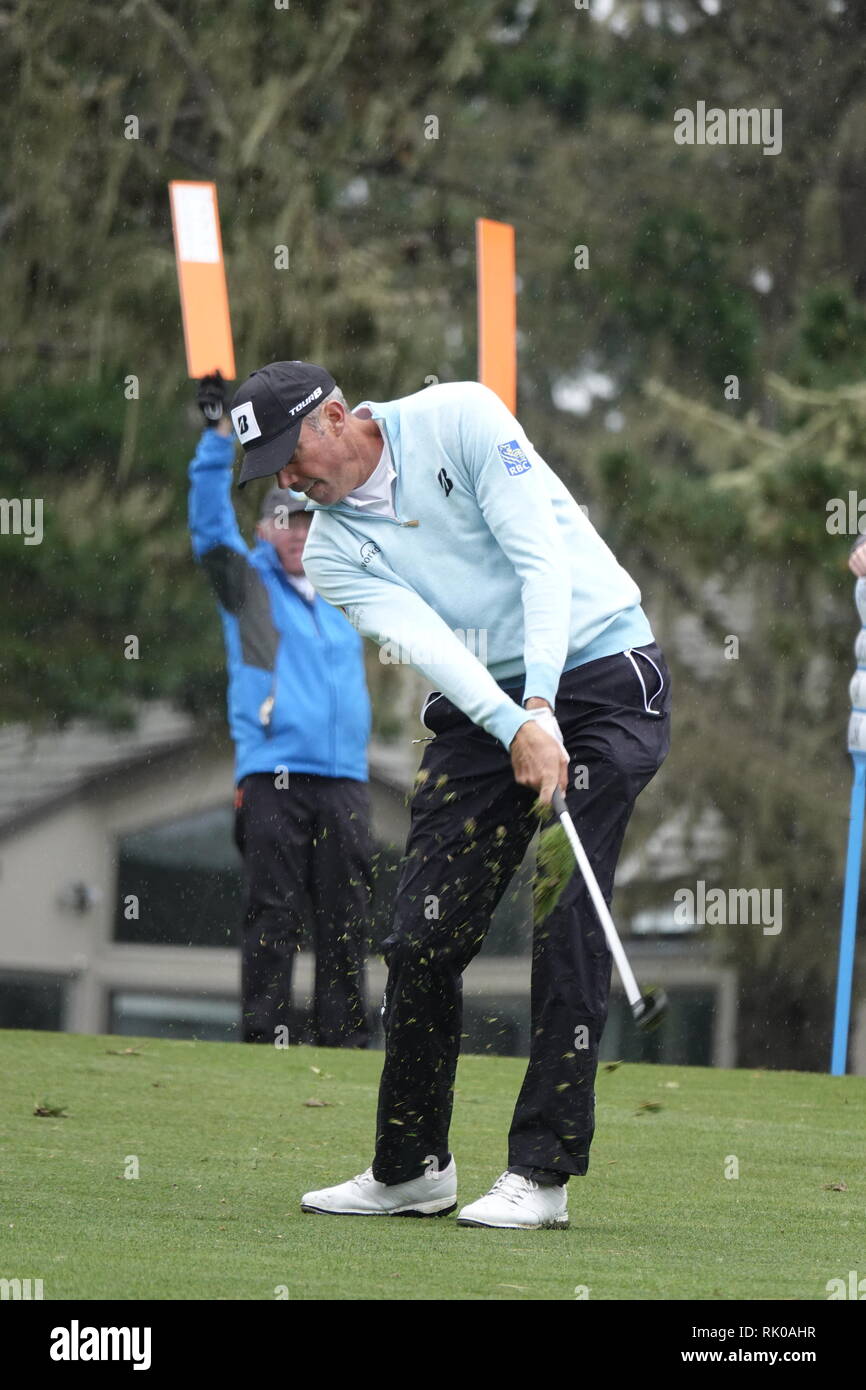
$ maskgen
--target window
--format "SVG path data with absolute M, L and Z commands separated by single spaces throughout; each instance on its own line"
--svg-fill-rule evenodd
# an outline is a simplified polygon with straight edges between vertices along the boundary
M 115 992 L 111 998 L 109 1031 L 117 1034 L 144 1037 L 163 1037 L 175 1039 L 196 1039 L 204 1041 L 239 1041 L 240 1003 L 232 999 L 197 996 L 177 996 L 138 992 Z
M 621 993 L 612 994 L 608 1020 L 601 1043 L 600 1057 L 603 1061 L 616 1059 L 631 1062 L 656 1062 L 676 1065 L 713 1066 L 713 1019 L 717 998 L 715 989 L 682 987 L 666 990 L 669 1008 L 665 1019 L 657 1029 L 642 1032 L 635 1025 L 629 1004 Z
M 239 946 L 244 894 L 241 858 L 233 842 L 233 810 L 227 806 L 164 823 L 126 836 L 119 841 L 118 870 L 118 894 L 114 933 L 117 942 L 224 947 Z
M 62 1031 L 65 1025 L 67 983 L 64 978 L 35 972 L 18 973 L 4 972 L 0 976 L 0 1028 L 57 1031 Z

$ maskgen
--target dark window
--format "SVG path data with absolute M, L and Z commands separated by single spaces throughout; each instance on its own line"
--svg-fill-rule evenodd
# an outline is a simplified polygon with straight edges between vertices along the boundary
M 240 947 L 246 893 L 243 864 L 233 838 L 234 812 L 226 807 L 174 820 L 122 837 L 118 847 L 118 882 L 114 937 L 119 942 L 142 944 Z M 372 950 L 390 933 L 401 854 L 395 847 L 374 845 L 371 863 L 373 890 L 370 942 Z M 301 950 L 313 950 L 313 921 L 309 914 L 298 945 Z
M 230 806 L 170 821 L 123 837 L 119 842 L 117 906 L 115 920 L 115 940 L 128 943 L 230 947 L 239 945 L 244 896 L 241 858 L 233 842 L 233 812 Z M 130 896 L 136 900 L 137 906 L 129 907 Z
M 602 1060 L 618 1059 L 630 1062 L 656 1062 L 674 1065 L 712 1066 L 713 1017 L 717 998 L 714 989 L 681 987 L 667 990 L 668 1013 L 658 1028 L 644 1033 L 635 1026 L 628 1001 L 619 993 L 612 995 L 608 1019 L 599 1053 Z
M 57 1031 L 64 1029 L 66 1006 L 66 980 L 61 977 L 40 974 L 36 972 L 18 973 L 3 972 L 0 976 L 0 1028 Z

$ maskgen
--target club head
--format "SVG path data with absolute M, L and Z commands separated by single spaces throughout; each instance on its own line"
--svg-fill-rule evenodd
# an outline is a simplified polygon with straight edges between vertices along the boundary
M 645 1032 L 657 1027 L 666 1014 L 668 1004 L 667 997 L 662 989 L 650 989 L 632 1006 L 633 1016 L 638 1027 Z

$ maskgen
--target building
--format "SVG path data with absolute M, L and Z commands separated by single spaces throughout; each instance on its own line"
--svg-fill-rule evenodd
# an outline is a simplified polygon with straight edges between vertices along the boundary
M 238 1035 L 240 966 L 239 941 L 243 893 L 240 859 L 232 840 L 232 747 L 226 736 L 159 702 L 142 706 L 135 729 L 114 732 L 81 720 L 57 732 L 35 732 L 20 724 L 0 729 L 0 1026 L 231 1040 Z M 604 1057 L 736 1066 L 736 972 L 715 962 L 707 944 L 672 932 L 651 908 L 658 883 L 681 870 L 681 833 L 669 825 L 641 849 L 623 858 L 618 876 L 617 907 L 635 972 L 642 983 L 663 982 L 672 1004 L 666 1029 L 646 1037 L 635 1030 L 617 981 L 603 1047 Z M 532 852 L 498 909 L 486 947 L 466 971 L 466 1049 L 527 1055 L 529 1042 L 529 960 Z M 371 793 L 376 854 L 375 941 L 388 933 L 389 906 L 408 826 L 407 794 L 421 753 L 406 737 L 400 743 L 370 745 Z M 370 1021 L 377 1023 L 385 975 L 382 959 L 371 953 L 368 969 Z M 303 1012 L 312 982 L 313 956 L 302 948 L 295 973 L 295 1010 Z

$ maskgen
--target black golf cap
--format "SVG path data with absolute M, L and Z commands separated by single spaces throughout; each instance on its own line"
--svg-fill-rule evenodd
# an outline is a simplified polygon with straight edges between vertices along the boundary
M 333 377 L 321 366 L 301 361 L 284 361 L 271 363 L 255 371 L 238 389 L 233 398 L 230 413 L 235 432 L 244 450 L 244 459 L 239 480 L 239 488 L 255 479 L 273 476 L 290 461 L 297 444 L 304 416 L 313 411 L 336 386 Z

